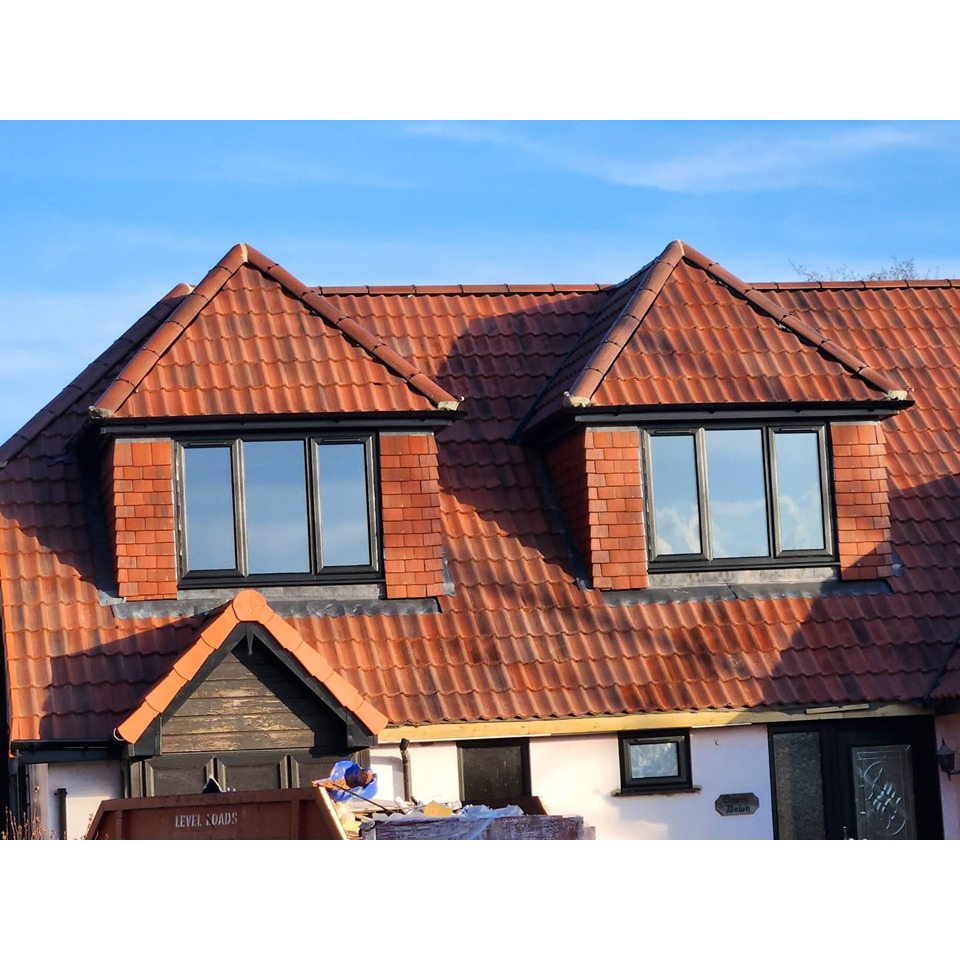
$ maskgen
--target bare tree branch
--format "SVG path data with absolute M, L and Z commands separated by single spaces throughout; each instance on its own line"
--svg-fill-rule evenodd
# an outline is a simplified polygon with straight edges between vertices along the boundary
M 930 279 L 930 273 L 919 274 L 914 258 L 899 259 L 891 257 L 892 263 L 887 267 L 861 274 L 851 269 L 845 264 L 823 270 L 816 270 L 789 260 L 791 266 L 798 275 L 808 281 L 835 282 L 862 280 L 873 281 Z

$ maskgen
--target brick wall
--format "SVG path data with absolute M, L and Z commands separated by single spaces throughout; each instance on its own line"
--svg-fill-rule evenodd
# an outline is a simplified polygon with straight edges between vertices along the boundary
M 387 596 L 391 598 L 408 598 L 434 596 L 443 594 L 443 580 L 437 449 L 435 438 L 429 434 L 387 434 L 380 436 L 380 472 L 384 571 Z
M 838 550 L 842 579 L 875 579 L 891 576 L 891 556 L 888 478 L 882 423 L 863 423 L 859 424 L 836 424 L 831 427 Z
M 169 440 L 134 441 L 115 440 L 103 460 L 101 476 L 104 493 L 105 510 L 111 542 L 115 544 L 116 573 L 120 597 L 133 600 L 176 598 L 177 581 L 173 485 L 172 445 Z
M 639 433 L 635 428 L 620 429 L 590 429 L 567 440 L 547 454 L 546 458 L 569 524 L 589 570 L 593 586 L 598 589 L 645 589 L 648 585 L 647 558 L 640 473 Z

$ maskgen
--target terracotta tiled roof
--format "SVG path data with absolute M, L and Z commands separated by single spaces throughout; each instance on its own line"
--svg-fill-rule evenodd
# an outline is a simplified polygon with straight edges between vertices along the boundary
M 581 589 L 547 492 L 537 452 L 510 439 L 546 386 L 603 314 L 618 315 L 655 268 L 618 287 L 315 289 L 332 310 L 371 331 L 448 397 L 466 396 L 463 419 L 438 433 L 443 537 L 453 594 L 440 599 L 440 612 L 283 616 L 298 637 L 393 724 L 545 717 L 607 716 L 650 711 L 922 699 L 928 694 L 960 636 L 960 589 L 956 549 L 960 536 L 960 283 L 754 285 L 751 301 L 697 263 L 678 261 L 637 331 L 643 337 L 652 319 L 680 337 L 699 330 L 727 374 L 712 385 L 692 360 L 643 341 L 672 397 L 730 399 L 730 379 L 759 402 L 779 390 L 807 399 L 869 401 L 910 384 L 914 404 L 885 422 L 895 572 L 888 589 L 717 591 L 717 599 L 667 599 L 611 607 L 599 591 Z M 90 506 L 66 443 L 101 396 L 118 416 L 178 416 L 209 412 L 214 399 L 194 400 L 190 382 L 192 357 L 224 372 L 247 363 L 240 318 L 255 315 L 266 355 L 284 364 L 282 334 L 294 317 L 317 316 L 306 299 L 241 263 L 213 298 L 125 398 L 117 375 L 169 314 L 169 303 L 42 418 L 2 449 L 9 463 L 0 473 L 0 566 L 13 740 L 109 738 L 196 643 L 207 617 L 144 615 L 111 606 L 97 590 L 96 560 L 86 515 Z M 333 405 L 349 400 L 327 392 L 317 365 L 330 355 L 348 370 L 360 370 L 330 345 L 307 355 L 304 389 L 248 383 L 279 411 L 310 412 L 309 396 Z M 640 357 L 624 347 L 592 394 L 614 404 L 628 398 L 628 369 L 637 375 L 642 399 L 650 389 Z M 364 400 L 434 407 L 437 401 L 380 362 L 383 390 L 363 394 Z M 856 363 L 783 329 L 760 297 L 847 350 Z M 204 332 L 207 322 L 234 324 L 240 343 L 215 345 Z M 583 362 L 565 365 L 579 374 L 600 343 L 592 340 Z M 761 375 L 772 362 L 772 386 Z
M 527 424 L 532 427 L 565 408 L 650 407 L 732 404 L 870 402 L 907 399 L 907 385 L 870 367 L 867 362 L 758 288 L 744 283 L 692 248 L 674 240 L 657 259 L 624 284 L 587 328 L 532 411 Z
M 455 410 L 459 402 L 369 330 L 254 249 L 238 244 L 219 262 L 134 355 L 93 407 L 93 414 L 104 417 L 178 417 L 224 415 L 275 414 L 422 410 L 437 407 Z
M 129 743 L 135 743 L 154 720 L 168 708 L 176 696 L 193 681 L 210 656 L 219 650 L 236 626 L 242 623 L 256 623 L 263 627 L 272 638 L 298 661 L 307 674 L 323 685 L 335 700 L 364 724 L 371 733 L 377 734 L 387 725 L 388 719 L 377 710 L 314 649 L 303 641 L 296 631 L 273 611 L 262 596 L 254 590 L 243 590 L 203 627 L 194 643 L 174 663 L 170 670 L 146 695 L 138 707 L 117 728 L 116 735 Z

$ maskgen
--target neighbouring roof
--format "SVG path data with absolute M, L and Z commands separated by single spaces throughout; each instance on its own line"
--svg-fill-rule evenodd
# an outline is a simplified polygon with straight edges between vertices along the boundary
M 178 287 L 0 450 L 0 568 L 13 740 L 109 738 L 199 640 L 210 616 L 123 616 L 98 593 L 83 485 L 67 444 L 87 420 L 89 407 L 114 418 L 248 413 L 304 414 L 343 408 L 425 411 L 462 398 L 461 419 L 438 433 L 444 545 L 453 594 L 439 598 L 440 611 L 285 615 L 285 623 L 368 704 L 395 724 L 584 716 L 767 705 L 920 700 L 941 677 L 960 635 L 960 593 L 956 547 L 960 537 L 960 280 L 744 285 L 686 247 L 669 246 L 670 274 L 656 262 L 619 286 L 304 288 L 248 251 L 228 254 L 199 298 Z M 712 599 L 664 600 L 612 607 L 600 592 L 580 588 L 543 484 L 537 451 L 511 439 L 523 423 L 563 416 L 562 393 L 581 389 L 593 404 L 766 402 L 784 396 L 810 402 L 882 403 L 909 386 L 913 404 L 885 422 L 896 571 L 888 592 L 856 588 L 736 597 L 731 589 Z M 637 329 L 591 365 L 591 359 L 631 327 Z M 295 357 L 285 352 L 290 334 L 298 337 Z M 339 365 L 333 379 L 322 371 L 327 360 Z

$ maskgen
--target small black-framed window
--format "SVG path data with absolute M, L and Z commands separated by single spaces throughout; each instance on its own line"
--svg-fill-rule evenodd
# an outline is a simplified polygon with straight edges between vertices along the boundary
M 360 581 L 377 577 L 379 566 L 375 439 L 373 435 L 286 436 L 180 440 L 177 459 L 179 563 L 181 580 L 187 583 L 251 582 L 260 584 Z
M 620 733 L 621 788 L 623 793 L 651 793 L 677 791 L 692 788 L 689 731 L 660 731 L 650 734 Z
M 645 496 L 651 565 L 662 570 L 751 567 L 759 564 L 788 565 L 834 561 L 827 433 L 824 424 L 663 428 L 644 430 Z
M 458 744 L 461 797 L 462 803 L 493 805 L 530 796 L 529 741 L 522 740 L 495 740 L 462 742 Z

